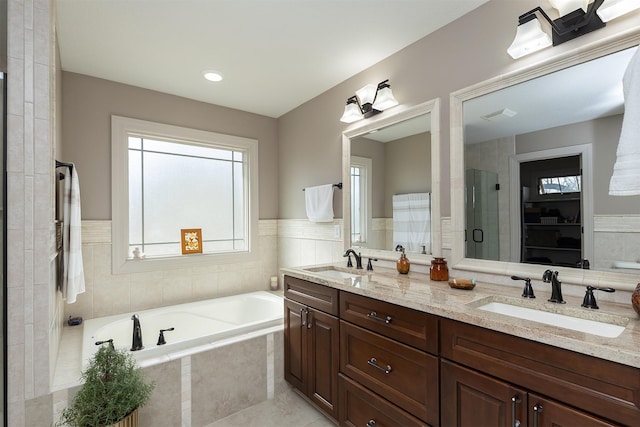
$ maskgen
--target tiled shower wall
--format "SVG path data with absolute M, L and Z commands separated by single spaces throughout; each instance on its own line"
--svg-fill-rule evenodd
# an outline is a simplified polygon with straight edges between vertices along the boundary
M 8 207 L 6 215 L 8 251 L 7 255 L 8 341 L 8 425 L 15 426 L 27 425 L 26 401 L 31 400 L 30 410 L 50 406 L 49 385 L 52 373 L 50 354 L 56 351 L 49 334 L 54 316 L 55 287 L 52 281 L 53 217 L 52 181 L 53 173 L 53 137 L 55 133 L 54 94 L 56 68 L 54 61 L 53 3 L 49 0 L 8 0 L 7 69 L 8 100 L 7 111 L 7 167 Z

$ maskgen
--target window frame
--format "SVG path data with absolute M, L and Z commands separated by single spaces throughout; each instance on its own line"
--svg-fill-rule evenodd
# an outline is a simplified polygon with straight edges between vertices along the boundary
M 257 260 L 258 224 L 259 213 L 258 206 L 259 199 L 258 188 L 258 140 L 200 130 L 112 115 L 111 117 L 112 187 L 112 274 L 118 274 L 184 268 L 205 264 L 217 264 L 252 261 Z M 129 258 L 129 181 L 128 177 L 129 165 L 128 137 L 134 135 L 188 143 L 242 151 L 246 154 L 246 179 L 247 191 L 246 198 L 248 219 L 247 226 L 248 250 L 239 252 L 211 253 L 155 257 L 136 259 Z
M 350 169 L 357 166 L 361 171 L 360 178 L 360 201 L 361 211 L 359 217 L 359 221 L 361 229 L 361 240 L 357 242 L 353 242 L 353 230 L 350 237 L 351 244 L 359 247 L 367 245 L 372 227 L 372 192 L 373 162 L 371 158 L 356 156 L 351 156 Z M 353 191 L 351 201 L 353 207 Z M 352 218 L 355 212 L 351 212 Z M 350 177 L 353 175 L 350 171 Z

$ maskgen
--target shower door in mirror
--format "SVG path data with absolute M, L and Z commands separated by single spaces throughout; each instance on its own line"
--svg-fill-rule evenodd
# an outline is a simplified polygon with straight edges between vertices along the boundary
M 466 217 L 466 228 L 465 232 L 466 246 L 466 257 L 479 259 L 498 260 L 500 255 L 498 209 L 498 177 L 496 173 L 473 169 L 469 169 L 465 171 Z

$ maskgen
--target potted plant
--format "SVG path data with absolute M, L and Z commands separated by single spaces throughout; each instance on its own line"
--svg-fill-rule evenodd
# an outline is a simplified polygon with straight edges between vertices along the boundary
M 155 383 L 145 383 L 142 370 L 136 366 L 135 358 L 126 349 L 115 349 L 110 339 L 91 358 L 87 367 L 82 373 L 83 384 L 71 403 L 62 413 L 57 426 L 91 427 L 104 426 L 112 426 L 133 427 L 137 426 L 137 410 L 148 402 Z

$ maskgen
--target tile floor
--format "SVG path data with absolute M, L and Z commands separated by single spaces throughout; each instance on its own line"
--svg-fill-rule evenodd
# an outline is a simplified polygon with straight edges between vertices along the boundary
M 274 398 L 248 408 L 206 426 L 207 427 L 315 427 L 335 427 L 335 424 L 308 403 L 295 392 L 291 388 Z

